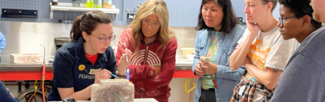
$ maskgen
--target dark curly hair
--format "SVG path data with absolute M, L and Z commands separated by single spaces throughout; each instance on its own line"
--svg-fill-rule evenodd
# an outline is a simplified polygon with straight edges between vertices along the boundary
M 312 15 L 314 11 L 310 5 L 310 0 L 279 0 L 279 3 L 284 6 L 290 8 L 291 12 L 295 14 L 294 15 L 298 18 L 300 18 L 306 15 L 311 16 L 309 17 L 313 17 Z M 319 28 L 323 25 L 322 24 L 321 22 L 317 22 L 317 21 L 313 19 L 312 18 L 311 23 L 315 28 Z

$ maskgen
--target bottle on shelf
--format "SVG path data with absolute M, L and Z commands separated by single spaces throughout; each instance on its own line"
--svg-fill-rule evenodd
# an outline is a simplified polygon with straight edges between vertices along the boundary
M 98 0 L 98 3 L 97 8 L 102 8 L 102 1 L 100 0 Z
M 90 0 L 90 8 L 94 8 L 94 0 Z
M 87 0 L 86 3 L 86 7 L 89 8 L 90 8 L 90 0 Z
M 73 3 L 72 3 L 74 7 L 80 7 L 81 0 L 73 0 Z
M 102 0 L 104 1 L 103 4 L 103 8 L 112 8 L 112 0 Z

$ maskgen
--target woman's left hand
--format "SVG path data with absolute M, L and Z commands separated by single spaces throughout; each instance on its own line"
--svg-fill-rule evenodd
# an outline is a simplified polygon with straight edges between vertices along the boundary
M 205 69 L 207 74 L 213 74 L 217 73 L 218 67 L 218 66 L 214 64 L 209 62 L 210 63 L 206 63 L 200 62 L 197 64 L 200 64 L 203 69 Z

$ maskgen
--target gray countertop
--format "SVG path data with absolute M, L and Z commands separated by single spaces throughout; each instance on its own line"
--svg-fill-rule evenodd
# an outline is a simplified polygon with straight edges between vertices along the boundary
M 181 55 L 177 55 L 176 57 L 176 61 L 175 70 L 191 70 L 193 62 L 194 61 L 189 61 L 184 57 Z
M 42 69 L 42 64 L 18 64 L 10 63 L 9 59 L 2 59 L 2 62 L 0 64 L 0 71 L 41 71 Z M 188 60 L 182 56 L 176 56 L 176 63 L 175 70 L 190 70 L 193 63 L 193 62 L 186 61 Z M 46 66 L 46 71 L 53 71 L 53 68 L 51 63 L 47 63 L 45 64 Z
M 42 69 L 42 64 L 10 64 L 12 63 L 2 64 L 1 62 L 0 67 L 0 71 L 41 71 Z M 53 69 L 52 64 L 46 64 L 46 71 L 53 71 Z

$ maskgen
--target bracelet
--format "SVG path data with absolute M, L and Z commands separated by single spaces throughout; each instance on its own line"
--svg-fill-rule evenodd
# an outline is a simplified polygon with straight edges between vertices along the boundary
M 122 75 L 118 73 L 117 72 L 116 76 L 122 78 L 126 78 L 126 75 Z

